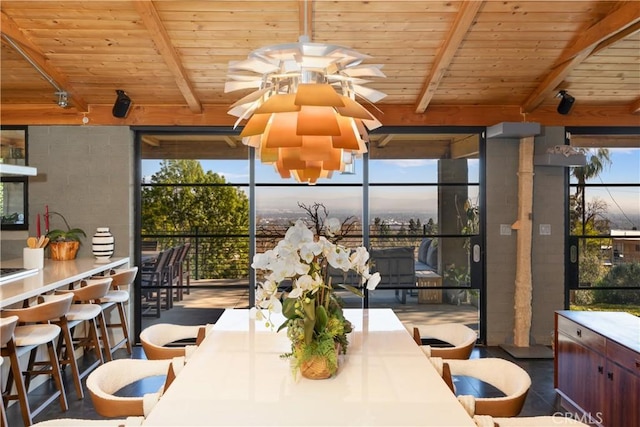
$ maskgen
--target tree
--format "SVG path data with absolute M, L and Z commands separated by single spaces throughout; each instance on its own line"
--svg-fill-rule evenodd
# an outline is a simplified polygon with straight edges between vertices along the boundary
M 569 197 L 569 209 L 571 234 L 586 236 L 591 235 L 608 234 L 610 230 L 609 222 L 605 216 L 607 212 L 607 204 L 603 200 L 595 199 L 586 203 L 584 189 L 587 181 L 596 177 L 612 164 L 609 150 L 605 148 L 599 148 L 594 151 L 584 148 L 577 149 L 587 156 L 587 164 L 582 167 L 575 167 L 571 169 L 571 173 L 578 183 L 575 194 Z M 602 278 L 604 272 L 601 248 L 603 242 L 599 239 L 585 239 L 580 246 L 580 260 L 579 279 L 580 283 L 595 283 Z
M 638 285 L 638 277 L 640 277 L 640 262 L 631 262 L 618 265 L 614 265 L 596 286 L 599 287 L 609 287 L 636 288 Z M 634 289 L 624 290 L 612 290 L 594 289 L 596 303 L 619 304 L 632 304 L 636 305 L 640 304 L 640 292 Z
M 575 194 L 570 202 L 571 212 L 572 230 L 580 220 L 584 226 L 587 222 L 584 216 L 586 209 L 584 195 L 584 188 L 586 181 L 595 178 L 608 167 L 612 164 L 609 150 L 605 148 L 599 148 L 594 151 L 584 148 L 578 148 L 578 150 L 587 156 L 587 165 L 580 167 L 574 167 L 570 170 L 572 175 L 577 181 L 577 185 Z
M 377 218 L 374 218 L 374 224 L 372 228 L 372 234 L 377 234 L 381 236 L 388 235 L 390 235 L 390 226 L 383 220 L 379 217 L 375 217 Z
M 247 238 L 229 237 L 235 235 L 248 236 L 249 206 L 247 194 L 232 186 L 227 186 L 224 177 L 210 171 L 205 172 L 197 160 L 163 160 L 160 165 L 160 170 L 151 177 L 151 186 L 145 186 L 142 191 L 142 234 L 171 234 L 177 236 L 187 234 L 198 234 L 198 252 L 204 255 L 198 260 L 200 270 L 214 272 L 216 277 L 239 277 L 248 275 L 248 242 Z M 177 244 L 177 239 L 168 244 Z
M 605 148 L 599 148 L 592 151 L 586 148 L 580 148 L 576 149 L 587 156 L 587 165 L 580 167 L 573 167 L 571 173 L 576 179 L 578 183 L 576 194 L 579 194 L 583 192 L 584 185 L 587 180 L 597 177 L 605 168 L 610 166 L 612 163 L 609 150 Z
M 409 235 L 422 235 L 422 226 L 421 222 L 419 218 L 415 220 L 412 218 L 410 218 L 408 223 Z
M 428 235 L 437 234 L 438 230 L 437 226 L 434 221 L 433 218 L 429 218 L 429 219 L 425 227 L 425 234 Z

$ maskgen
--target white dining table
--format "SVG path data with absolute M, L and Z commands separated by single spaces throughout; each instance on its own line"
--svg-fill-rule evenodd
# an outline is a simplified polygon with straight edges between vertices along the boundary
M 310 380 L 293 374 L 289 360 L 279 357 L 291 348 L 285 331 L 277 332 L 265 326 L 264 321 L 252 319 L 247 309 L 227 309 L 182 369 L 173 383 L 156 404 L 144 422 L 144 426 L 451 426 L 476 426 L 391 309 L 345 309 L 345 315 L 355 326 L 349 337 L 348 353 L 340 357 L 338 375 L 326 380 Z

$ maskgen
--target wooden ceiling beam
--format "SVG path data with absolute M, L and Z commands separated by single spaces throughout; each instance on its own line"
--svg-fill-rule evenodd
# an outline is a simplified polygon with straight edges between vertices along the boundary
M 83 113 L 74 108 L 62 109 L 52 104 L 3 104 L 0 110 L 0 121 L 4 125 L 77 125 L 96 126 L 101 125 L 134 126 L 234 126 L 235 118 L 227 113 L 228 105 L 214 104 L 204 104 L 203 114 L 193 114 L 186 105 L 143 105 L 135 103 L 126 118 L 114 118 L 112 114 L 112 105 L 90 105 L 89 112 Z M 381 110 L 380 117 L 384 126 L 416 127 L 425 126 L 490 126 L 504 121 L 517 122 L 523 120 L 519 105 L 457 105 L 453 106 L 439 105 L 430 105 L 429 114 L 417 114 L 413 104 L 397 105 L 380 104 L 376 106 Z M 638 115 L 629 112 L 629 105 L 609 105 L 591 106 L 575 103 L 570 115 L 559 115 L 554 105 L 540 107 L 534 112 L 526 116 L 527 121 L 537 122 L 544 126 L 638 126 Z M 83 125 L 84 116 L 90 121 Z
M 599 44 L 616 35 L 640 21 L 640 2 L 631 1 L 624 4 L 575 38 L 572 44 L 567 47 L 552 70 L 529 96 L 522 106 L 522 112 L 526 114 L 533 112 L 549 95 L 553 90 L 554 92 L 572 70 L 590 56 Z
M 479 157 L 479 143 L 475 135 L 471 136 L 466 136 L 463 138 L 456 139 L 451 142 L 450 147 L 450 157 L 453 159 L 457 159 L 475 157 Z
M 622 148 L 626 147 L 633 148 L 638 148 L 638 135 L 632 135 L 628 136 L 622 135 L 607 135 L 606 137 L 602 135 L 579 135 L 571 134 L 570 145 L 574 147 L 594 148 L 603 147 L 613 147 Z
M 231 148 L 222 143 L 214 141 L 209 141 L 199 140 L 197 141 L 166 141 L 159 147 L 153 147 L 146 145 L 142 145 L 142 157 L 146 159 L 163 159 L 170 158 L 193 159 L 225 159 L 246 160 L 248 157 L 248 147 L 243 145 L 235 148 Z
M 596 46 L 592 52 L 592 56 L 600 52 L 611 46 L 619 41 L 631 36 L 640 31 L 640 22 L 636 22 L 636 23 L 628 27 L 612 36 L 601 42 Z
M 158 147 L 160 146 L 160 142 L 158 138 L 148 135 L 143 135 L 142 138 L 142 142 L 146 144 L 154 147 Z
M 202 113 L 202 106 L 201 102 L 197 96 L 178 55 L 152 1 L 146 0 L 135 0 L 133 3 L 137 11 L 140 15 L 146 27 L 150 34 L 155 45 L 173 76 L 180 91 L 191 111 L 197 114 Z
M 238 142 L 236 138 L 229 136 L 224 136 L 223 138 L 227 145 L 231 148 L 237 148 L 238 146 Z
M 471 27 L 479 10 L 484 1 L 465 1 L 458 12 L 451 28 L 434 61 L 434 64 L 418 96 L 418 101 L 415 109 L 416 113 L 424 113 L 439 86 L 442 79 L 465 36 Z
M 369 159 L 440 159 L 446 157 L 447 150 L 445 145 L 440 145 L 418 142 L 416 143 L 401 143 L 397 145 L 391 145 L 383 148 L 376 146 L 369 147 Z
M 9 45 L 13 49 L 17 48 L 11 44 L 16 44 L 20 55 L 35 68 L 38 73 L 54 87 L 61 89 L 67 93 L 68 99 L 78 110 L 84 112 L 88 111 L 88 103 L 77 92 L 73 87 L 66 76 L 50 63 L 40 48 L 32 42 L 10 17 L 6 15 L 4 11 L 0 11 L 0 26 L 3 37 L 3 42 Z
M 13 19 L 6 15 L 4 11 L 0 11 L 1 23 L 1 30 L 2 34 L 6 35 L 16 42 L 20 43 L 23 48 L 29 52 L 30 57 L 35 57 L 40 56 L 43 61 L 45 60 L 40 48 L 34 44 L 18 26 Z
M 628 1 L 583 32 L 578 32 L 578 35 L 562 54 L 560 58 L 556 61 L 556 65 L 560 65 L 587 51 L 592 52 L 600 43 L 604 42 L 608 39 L 616 36 L 617 34 L 640 21 L 640 2 L 634 1 Z
M 387 144 L 393 140 L 394 136 L 395 135 L 390 134 L 385 136 L 379 140 L 376 145 L 378 148 L 382 148 L 386 146 L 387 146 Z

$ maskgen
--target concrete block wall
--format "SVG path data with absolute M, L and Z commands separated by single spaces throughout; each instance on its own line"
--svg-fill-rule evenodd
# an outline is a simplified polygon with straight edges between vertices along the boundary
M 517 179 L 519 144 L 517 139 L 491 139 L 487 141 L 486 184 L 486 293 L 485 298 L 487 306 L 487 344 L 492 345 L 502 344 L 513 340 L 514 314 L 514 298 L 516 239 L 515 230 L 509 235 L 500 235 L 501 224 L 511 226 L 517 218 L 518 208 Z
M 50 210 L 62 213 L 72 228 L 81 228 L 87 233 L 77 257 L 92 257 L 91 238 L 97 227 L 109 227 L 115 239 L 115 257 L 132 257 L 134 237 L 134 136 L 128 127 L 54 126 L 32 126 L 28 128 L 29 165 L 38 168 L 37 176 L 29 178 L 29 231 L 2 231 L 1 256 L 3 260 L 21 258 L 27 236 L 35 234 L 36 215 L 40 212 L 42 228 L 44 224 L 43 215 L 47 204 Z M 58 217 L 52 217 L 51 228 L 65 228 L 64 222 Z M 44 375 L 32 381 L 31 389 L 48 380 Z M 116 323 L 118 319 L 114 309 L 108 315 L 107 323 Z M 128 306 L 128 318 L 132 331 L 133 303 Z M 9 369 L 9 363 L 4 363 L 1 374 L 4 379 Z M 117 342 L 122 335 L 110 335 L 111 342 Z M 38 358 L 46 358 L 44 347 L 39 350 Z M 20 361 L 26 367 L 28 355 Z
M 487 345 L 513 344 L 514 312 L 514 298 L 517 231 L 512 230 L 510 235 L 500 235 L 501 224 L 512 225 L 518 217 L 518 170 L 519 138 L 503 138 L 487 140 L 486 188 L 487 200 L 486 260 L 487 288 L 486 294 L 487 308 Z M 531 343 L 550 345 L 554 324 L 554 311 L 564 308 L 564 198 L 566 169 L 561 167 L 548 167 L 534 166 L 533 230 L 532 249 L 532 314 Z M 564 128 L 560 127 L 542 128 L 542 134 L 535 137 L 535 154 L 542 154 L 550 147 L 564 144 Z M 551 235 L 540 235 L 540 224 L 550 225 Z
M 71 226 L 83 229 L 87 234 L 80 248 L 79 257 L 91 257 L 91 238 L 97 227 L 109 227 L 115 239 L 115 257 L 131 256 L 134 239 L 134 190 L 133 186 L 134 154 L 134 134 L 127 126 L 33 126 L 28 128 L 29 164 L 38 168 L 38 176 L 30 179 L 29 190 L 30 215 L 29 226 L 35 224 L 36 213 L 44 214 L 46 204 L 50 210 L 62 213 Z M 51 216 L 51 228 L 65 228 L 64 224 L 58 216 Z
M 564 309 L 564 272 L 565 242 L 564 238 L 565 218 L 565 205 L 564 201 L 565 187 L 565 179 L 569 171 L 566 167 L 535 166 L 534 171 L 534 203 L 533 226 L 532 254 L 533 288 L 532 337 L 536 343 L 550 345 L 554 328 L 554 311 Z M 564 127 L 545 127 L 542 135 L 535 138 L 535 154 L 544 154 L 548 148 L 558 145 L 564 145 Z M 541 234 L 539 225 L 549 225 L 551 235 Z

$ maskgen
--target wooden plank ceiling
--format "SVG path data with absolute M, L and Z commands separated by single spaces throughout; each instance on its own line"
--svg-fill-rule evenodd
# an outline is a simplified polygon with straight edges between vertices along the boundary
M 459 125 L 485 126 L 504 121 L 536 121 L 546 125 L 589 126 L 640 125 L 640 1 L 509 1 L 341 0 L 207 1 L 203 0 L 65 1 L 1 1 L 1 59 L 1 124 L 55 124 L 86 125 L 140 125 L 231 126 L 235 119 L 227 114 L 228 107 L 246 93 L 223 93 L 229 62 L 245 59 L 252 50 L 269 45 L 294 42 L 306 32 L 314 42 L 343 45 L 371 56 L 370 63 L 381 64 L 387 77 L 371 81 L 368 86 L 388 95 L 371 110 L 385 126 L 436 126 Z M 124 90 L 133 100 L 133 108 L 124 120 L 111 115 L 116 89 Z M 577 101 L 567 116 L 556 113 L 558 90 L 566 89 Z M 56 88 L 69 92 L 69 106 L 63 109 L 57 105 Z

